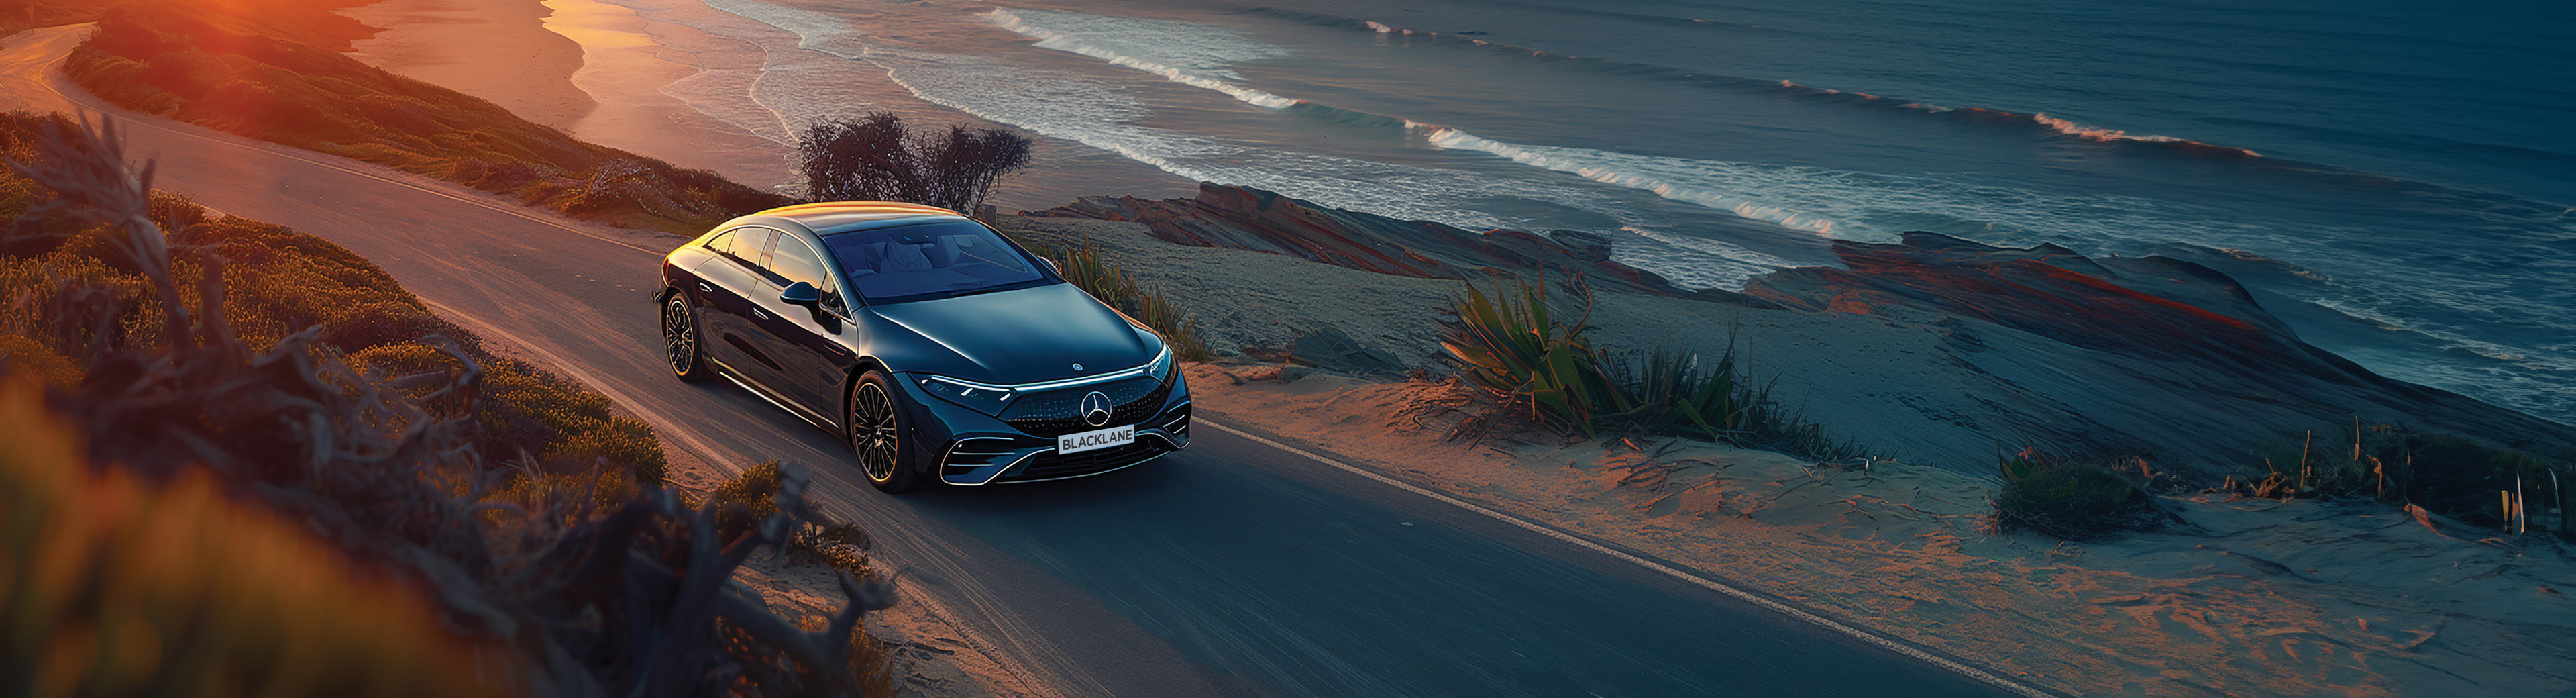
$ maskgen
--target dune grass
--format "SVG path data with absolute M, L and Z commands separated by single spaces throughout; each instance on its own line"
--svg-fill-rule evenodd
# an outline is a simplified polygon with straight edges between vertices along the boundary
M 2576 460 L 2539 455 L 2452 434 L 2409 430 L 2386 424 L 2367 425 L 2357 418 L 2347 424 L 2311 431 L 2259 447 L 2253 455 L 2263 468 L 2262 476 L 2241 488 L 2249 495 L 2271 498 L 2331 497 L 2353 499 L 2369 498 L 2403 506 L 2413 506 L 2463 522 L 2507 532 L 2550 531 L 2576 539 L 2576 518 L 2568 515 L 2569 485 L 2576 485 Z
M 2172 519 L 2141 486 L 2141 482 L 2116 469 L 2042 452 L 2034 448 L 1999 460 L 1998 470 L 2002 483 L 1993 502 L 1992 528 L 1998 532 L 2027 530 L 2066 540 L 2094 540 L 2122 532 L 2156 530 Z
M 97 33 L 71 55 L 64 68 L 76 83 L 120 106 L 285 145 L 338 155 L 465 184 L 579 218 L 692 235 L 731 217 L 789 203 L 785 197 L 736 184 L 710 171 L 681 169 L 657 160 L 582 142 L 552 128 L 530 123 L 489 102 L 373 68 L 334 50 L 365 29 L 327 9 L 337 3 L 313 0 L 248 0 L 223 4 L 170 0 L 130 0 L 80 13 L 61 11 L 64 19 L 98 21 Z
M 1543 426 L 1593 437 L 1607 430 L 1689 434 L 1831 462 L 1869 457 L 1868 450 L 1837 441 L 1783 406 L 1771 396 L 1771 384 L 1751 377 L 1732 345 L 1712 361 L 1664 348 L 1621 351 L 1596 344 L 1588 333 L 1589 290 L 1574 286 L 1587 303 L 1585 315 L 1568 322 L 1551 314 L 1544 277 L 1535 284 L 1522 279 L 1512 291 L 1498 283 L 1491 295 L 1471 282 L 1440 329 L 1442 346 L 1467 380 L 1506 408 Z

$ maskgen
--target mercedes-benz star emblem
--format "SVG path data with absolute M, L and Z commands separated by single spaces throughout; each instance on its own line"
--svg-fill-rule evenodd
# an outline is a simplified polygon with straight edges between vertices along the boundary
M 1104 425 L 1110 418 L 1112 405 L 1107 395 L 1101 392 L 1095 391 L 1087 394 L 1081 399 L 1080 406 L 1082 417 L 1087 424 L 1095 427 Z

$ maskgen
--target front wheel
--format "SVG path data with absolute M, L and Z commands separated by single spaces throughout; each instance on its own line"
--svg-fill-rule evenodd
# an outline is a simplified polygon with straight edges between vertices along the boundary
M 915 490 L 923 484 L 912 449 L 903 443 L 900 412 L 896 401 L 900 398 L 887 373 L 871 369 L 860 376 L 850 393 L 848 411 L 848 439 L 870 483 L 882 492 L 897 493 Z
M 675 290 L 670 293 L 662 311 L 662 334 L 666 344 L 666 359 L 675 376 L 686 382 L 706 381 L 714 376 L 712 370 L 705 365 L 693 316 L 685 294 Z

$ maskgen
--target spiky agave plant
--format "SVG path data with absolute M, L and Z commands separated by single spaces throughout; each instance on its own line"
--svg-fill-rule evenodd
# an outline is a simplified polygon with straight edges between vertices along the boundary
M 1619 390 L 1588 336 L 1584 317 L 1569 325 L 1555 322 L 1548 313 L 1544 276 L 1537 285 L 1519 279 L 1517 293 L 1506 293 L 1499 283 L 1491 297 L 1471 282 L 1449 311 L 1455 319 L 1444 322 L 1440 331 L 1442 348 L 1462 367 L 1468 381 L 1507 406 L 1527 411 L 1533 419 L 1579 430 L 1588 438 L 1597 434 L 1598 417 L 1628 412 L 1636 408 Z

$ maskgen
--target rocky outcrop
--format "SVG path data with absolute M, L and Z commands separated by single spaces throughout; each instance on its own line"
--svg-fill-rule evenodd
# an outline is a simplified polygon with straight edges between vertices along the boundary
M 1085 197 L 1071 204 L 1021 215 L 1138 222 L 1146 225 L 1155 237 L 1176 244 L 1260 251 L 1373 272 L 1424 278 L 1465 279 L 1497 274 L 1562 276 L 1580 270 L 1596 290 L 1668 296 L 1742 300 L 1728 292 L 1697 292 L 1677 286 L 1659 275 L 1611 260 L 1609 237 L 1578 231 L 1554 231 L 1544 235 L 1505 228 L 1479 233 L 1435 222 L 1400 220 L 1377 215 L 1333 209 L 1254 188 L 1202 183 L 1197 198 L 1150 200 L 1131 197 Z
M 2201 265 L 2159 256 L 2089 258 L 2053 244 L 2023 249 L 1996 247 L 1931 233 L 1908 233 L 1901 244 L 1834 243 L 1847 269 L 1793 268 L 1750 281 L 1744 293 L 1791 309 L 1882 318 L 1890 324 L 1944 334 L 1947 359 L 2050 409 L 2024 409 L 2017 415 L 1987 415 L 1985 427 L 2109 453 L 2149 450 L 2207 462 L 2245 462 L 2244 441 L 2348 424 L 2356 413 L 2366 421 L 2477 437 L 2505 446 L 2554 452 L 2576 451 L 2576 429 L 2446 391 L 2384 377 L 2301 340 L 2230 277 Z

